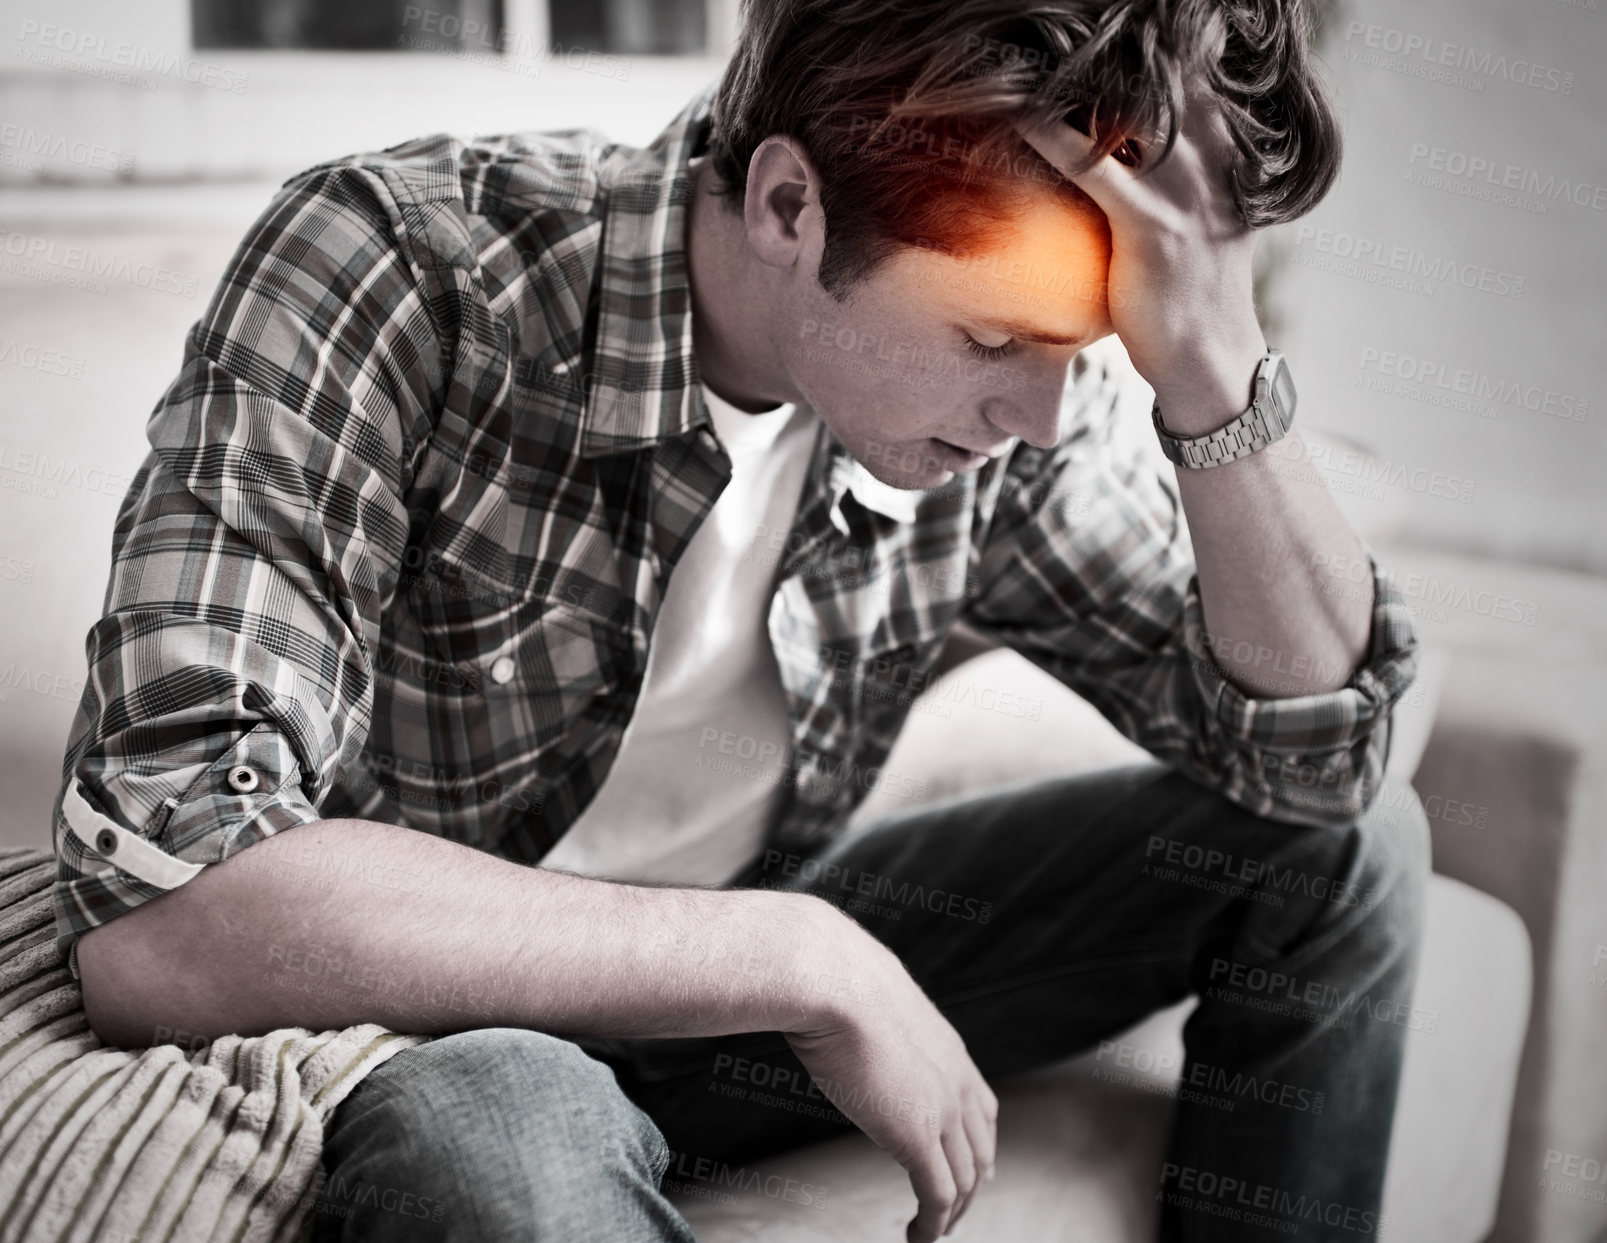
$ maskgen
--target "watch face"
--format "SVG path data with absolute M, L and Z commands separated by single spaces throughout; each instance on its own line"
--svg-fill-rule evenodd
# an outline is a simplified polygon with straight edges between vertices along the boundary
M 1286 431 L 1292 423 L 1296 405 L 1296 394 L 1290 370 L 1280 354 L 1269 378 L 1269 387 L 1271 396 L 1283 427 Z

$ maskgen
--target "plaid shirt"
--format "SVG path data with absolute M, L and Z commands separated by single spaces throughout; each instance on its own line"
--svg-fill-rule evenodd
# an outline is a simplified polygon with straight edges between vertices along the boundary
M 359 817 L 403 824 L 524 862 L 538 862 L 604 782 L 635 704 L 667 578 L 730 474 L 698 387 L 684 241 L 689 163 L 705 146 L 713 90 L 705 90 L 645 149 L 622 147 L 589 130 L 470 139 L 442 135 L 323 164 L 288 181 L 246 237 L 187 343 L 182 370 L 148 420 L 150 451 L 117 515 L 105 614 L 87 636 L 88 673 L 54 814 L 58 947 L 274 833 L 322 818 Z M 778 566 L 768 625 L 791 725 L 792 752 L 769 844 L 808 850 L 839 830 L 872 787 L 923 793 L 882 765 L 953 624 L 962 619 L 1055 675 L 1161 760 L 1259 813 L 1300 822 L 1353 819 L 1373 797 L 1388 749 L 1388 712 L 1414 675 L 1415 643 L 1405 603 L 1378 569 L 1370 658 L 1341 691 L 1295 698 L 1253 700 L 1228 683 L 1212 657 L 1175 485 L 1113 445 L 1116 379 L 1082 355 L 1066 388 L 1062 441 L 1051 451 L 1020 444 L 1008 458 L 892 505 L 822 423 L 791 532 L 757 532 L 754 551 Z

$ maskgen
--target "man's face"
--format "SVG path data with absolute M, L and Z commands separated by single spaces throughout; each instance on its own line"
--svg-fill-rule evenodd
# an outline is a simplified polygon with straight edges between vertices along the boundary
M 1105 216 L 1091 202 L 1075 207 L 1046 191 L 1036 193 L 999 226 L 982 251 L 961 257 L 938 249 L 902 249 L 838 303 L 813 280 L 800 284 L 799 303 L 783 321 L 784 357 L 794 385 L 859 462 L 886 484 L 906 489 L 933 488 L 1010 452 L 1019 438 L 1045 448 L 1056 442 L 1067 369 L 1078 350 L 1111 332 L 1105 293 L 1111 241 Z

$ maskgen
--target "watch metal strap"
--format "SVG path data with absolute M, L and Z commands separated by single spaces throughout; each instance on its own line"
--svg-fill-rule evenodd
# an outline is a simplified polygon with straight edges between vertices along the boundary
M 1281 350 L 1269 349 L 1257 368 L 1252 387 L 1253 396 L 1249 408 L 1226 425 L 1210 433 L 1196 437 L 1179 437 L 1165 428 L 1157 399 L 1152 411 L 1152 419 L 1165 456 L 1175 464 L 1191 468 L 1208 468 L 1243 458 L 1269 445 L 1286 435 L 1293 421 L 1295 396 L 1288 378 L 1287 365 Z M 1286 400 L 1279 390 L 1279 380 L 1287 391 Z
M 1283 435 L 1285 429 L 1267 417 L 1272 413 L 1269 401 L 1258 398 L 1248 410 L 1222 428 L 1203 436 L 1185 439 L 1167 431 L 1162 422 L 1158 400 L 1151 414 L 1164 452 L 1173 463 L 1192 468 L 1207 468 L 1240 459 L 1268 445 Z

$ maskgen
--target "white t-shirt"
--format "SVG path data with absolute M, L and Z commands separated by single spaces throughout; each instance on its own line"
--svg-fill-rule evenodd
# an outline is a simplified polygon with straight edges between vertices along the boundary
M 756 856 L 791 760 L 790 726 L 766 623 L 780 561 L 759 532 L 791 529 L 817 432 L 818 415 L 790 404 L 756 415 L 738 410 L 704 386 L 702 392 L 719 438 L 732 461 L 732 477 L 674 568 L 652 635 L 641 695 L 607 779 L 579 818 L 541 862 L 545 866 L 605 879 L 713 886 L 729 880 Z

